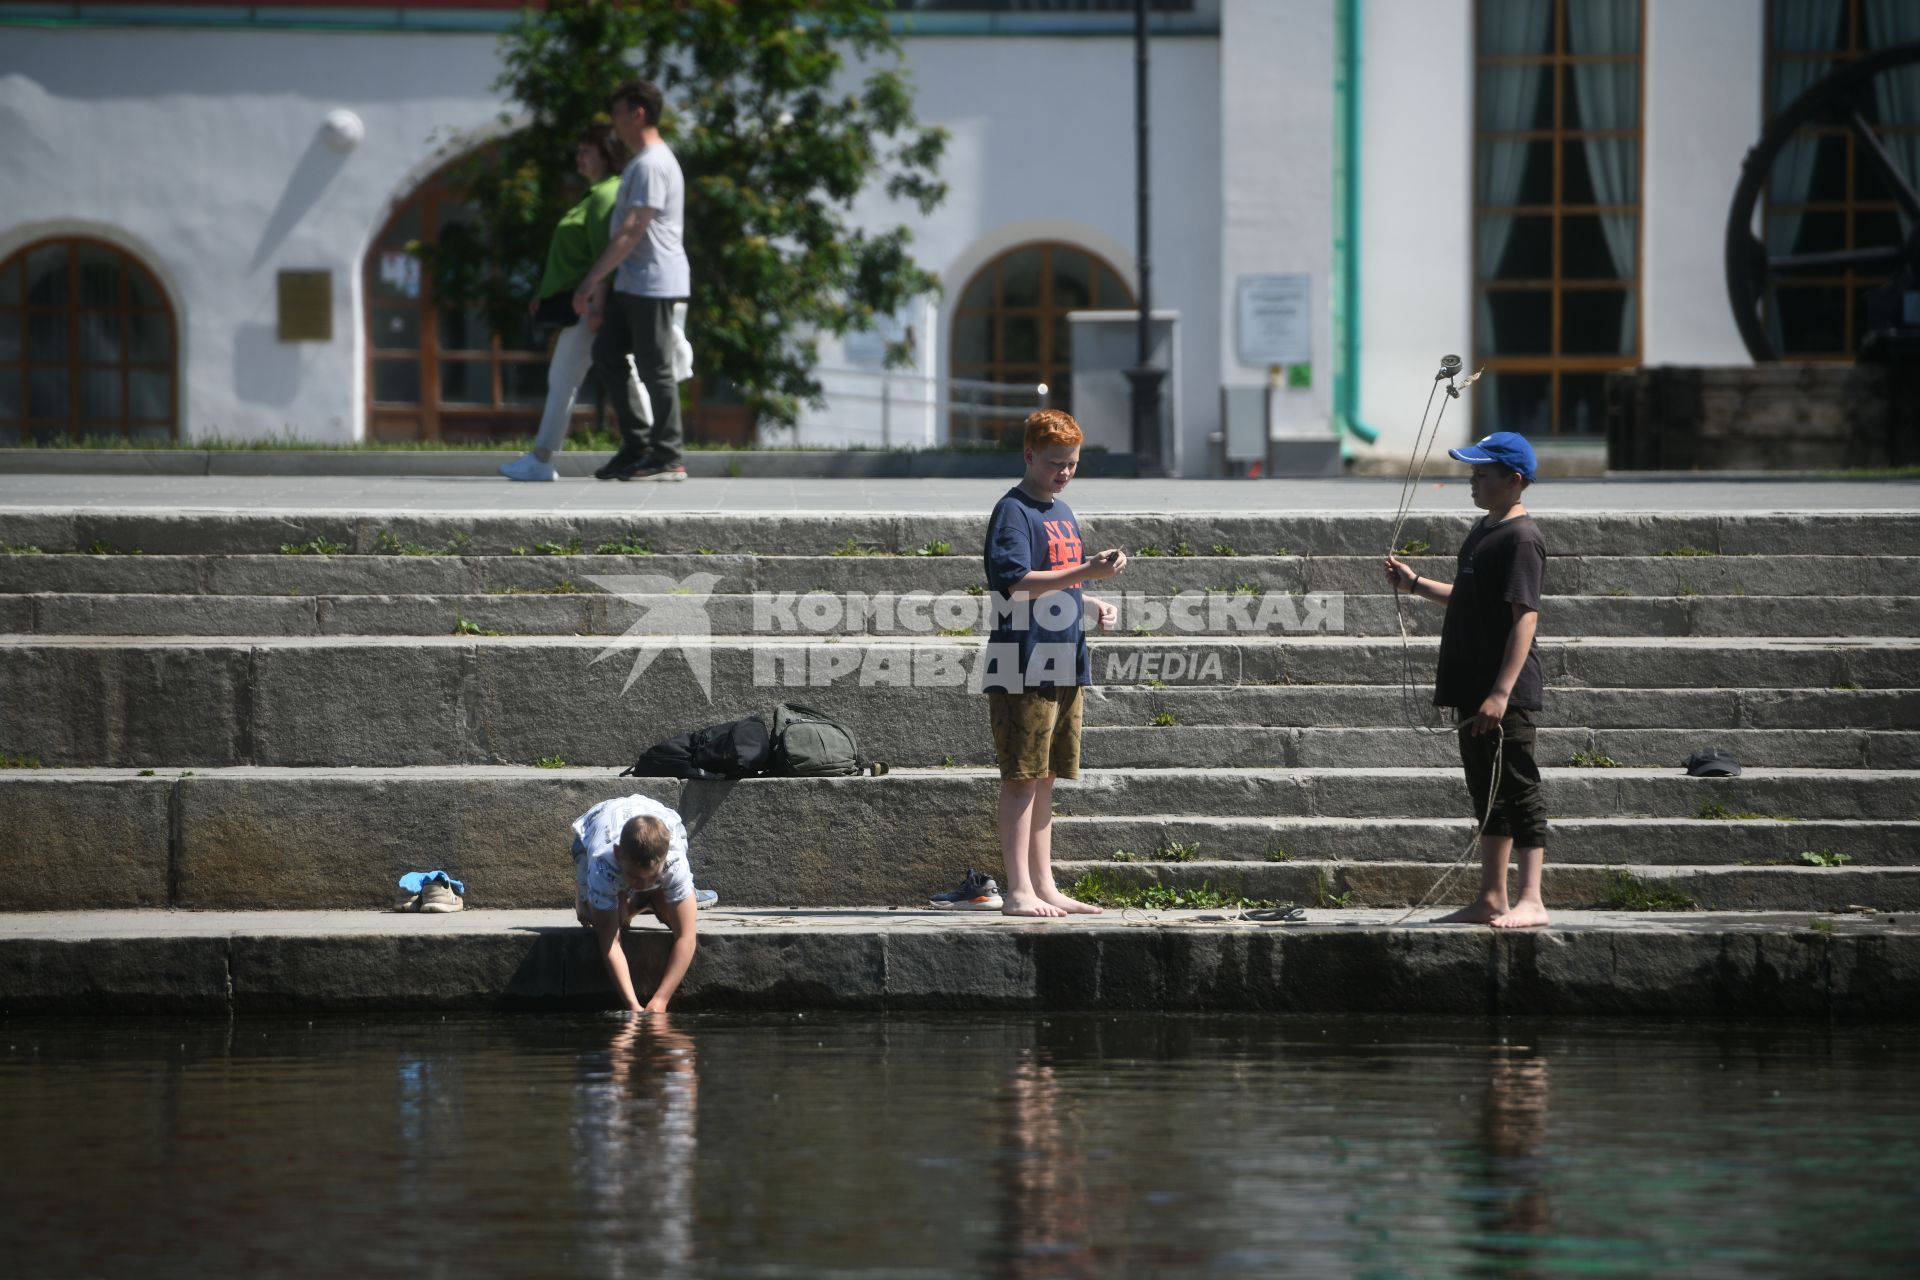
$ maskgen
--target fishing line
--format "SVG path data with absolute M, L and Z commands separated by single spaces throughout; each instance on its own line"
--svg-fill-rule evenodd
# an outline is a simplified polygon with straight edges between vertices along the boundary
M 1397 556 L 1404 544 L 1401 539 L 1449 402 L 1459 398 L 1462 391 L 1481 376 L 1481 369 L 1455 384 L 1463 364 L 1457 355 L 1444 355 L 1430 389 L 1398 501 L 1388 541 L 1387 555 Z M 1488 826 L 1497 794 L 1504 753 L 1504 730 L 1497 725 L 1492 771 L 1484 808 L 1472 838 L 1454 862 L 1444 869 L 1427 892 L 1389 927 L 1396 927 L 1428 906 L 1478 848 Z M 1408 616 L 1397 581 L 1393 591 L 1402 655 L 1402 711 L 1409 728 L 1424 734 L 1458 733 L 1475 718 L 1470 714 L 1451 726 L 1426 723 L 1413 712 L 1414 687 Z M 1447 390 L 1437 414 L 1432 413 L 1433 402 L 1443 380 Z

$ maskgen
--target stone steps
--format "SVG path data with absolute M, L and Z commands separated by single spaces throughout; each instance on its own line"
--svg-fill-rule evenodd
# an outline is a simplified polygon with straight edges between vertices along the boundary
M 1470 817 L 1194 816 L 1188 810 L 1158 815 L 1108 815 L 1056 818 L 1053 848 L 1061 859 L 1113 863 L 1116 849 L 1139 863 L 1168 863 L 1168 849 L 1213 862 L 1426 862 L 1456 854 L 1478 826 Z M 1920 865 L 1920 819 L 1705 820 L 1692 817 L 1558 817 L 1551 823 L 1551 860 L 1557 864 L 1703 865 L 1764 863 L 1801 867 L 1803 851 L 1844 855 L 1852 866 Z M 1464 814 L 1471 809 L 1463 792 L 1452 810 Z
M 696 573 L 713 575 L 715 594 L 766 592 L 961 592 L 983 581 L 978 555 L 855 557 L 772 554 L 654 555 L 401 556 L 374 554 L 306 555 L 95 555 L 77 554 L 0 555 L 0 595 L 101 593 L 244 596 L 458 596 L 551 591 L 567 583 L 589 592 L 592 577 L 657 575 L 681 581 Z M 1746 596 L 1920 596 L 1920 557 L 1877 554 L 1679 557 L 1554 554 L 1548 584 L 1561 597 L 1595 596 L 1617 601 L 1644 598 Z M 1283 556 L 1134 557 L 1113 588 L 1157 596 L 1246 583 L 1264 592 L 1382 594 L 1381 556 L 1295 555 Z M 1452 556 L 1407 557 L 1420 572 L 1451 579 Z
M 51 593 L 0 595 L 0 630 L 15 634 L 237 637 L 443 635 L 471 627 L 502 635 L 674 636 L 692 633 L 769 640 L 897 634 L 920 639 L 985 637 L 994 623 L 990 598 L 955 591 L 932 599 L 832 592 L 697 596 L 619 590 L 615 577 L 590 578 L 582 591 L 560 594 L 400 595 L 274 595 Z M 1541 614 L 1562 634 L 1594 638 L 1681 637 L 1896 637 L 1920 634 L 1920 597 L 1848 595 L 1631 598 L 1547 596 Z M 1180 597 L 1112 593 L 1122 633 L 1172 644 L 1194 637 L 1262 638 L 1321 633 L 1360 637 L 1398 637 L 1404 620 L 1409 634 L 1437 637 L 1443 614 L 1431 606 L 1397 606 L 1389 595 L 1213 593 Z
M 354 554 L 375 554 L 398 547 L 463 555 L 537 554 L 540 544 L 591 552 L 605 544 L 640 545 L 657 554 L 740 553 L 827 556 L 839 551 L 880 553 L 844 559 L 883 559 L 945 544 L 968 559 L 982 543 L 987 513 L 781 512 L 702 513 L 637 511 L 618 515 L 515 512 L 385 512 L 290 508 L 265 512 L 217 512 L 16 507 L 0 513 L 0 546 L 80 553 L 94 547 L 147 555 L 268 555 L 321 539 Z M 1643 556 L 1698 561 L 1720 556 L 1920 556 L 1920 524 L 1908 511 L 1823 513 L 1543 512 L 1555 556 Z M 1137 555 L 1147 548 L 1208 554 L 1229 546 L 1239 557 L 1303 553 L 1319 556 L 1379 556 L 1393 531 L 1392 513 L 1274 511 L 1231 513 L 1109 513 L 1084 518 L 1085 533 L 1093 546 L 1122 546 Z M 1424 542 L 1444 554 L 1459 544 L 1478 513 L 1412 514 L 1400 532 L 1403 544 Z M 1278 499 L 1250 492 L 1248 501 Z
M 578 763 L 628 763 L 644 747 L 681 729 L 769 711 L 780 700 L 803 701 L 851 724 L 870 755 L 902 765 L 987 761 L 991 747 L 981 699 L 968 684 L 980 644 L 920 644 L 891 640 L 765 644 L 723 639 L 700 645 L 649 646 L 572 637 L 231 638 L 2 637 L 0 641 L 0 750 L 63 765 L 388 765 L 531 762 L 552 756 Z M 1785 702 L 1847 710 L 1847 701 L 1809 702 L 1834 685 L 1861 685 L 1878 692 L 1860 705 L 1896 724 L 1900 697 L 1920 682 L 1920 642 L 1898 639 L 1821 642 L 1755 638 L 1728 643 L 1660 638 L 1548 642 L 1541 647 L 1548 687 L 1781 688 Z M 1152 655 L 1190 663 L 1183 679 L 1212 672 L 1214 690 L 1250 681 L 1397 685 L 1410 662 L 1420 682 L 1431 669 L 1434 644 L 1313 637 L 1157 646 L 1125 639 L 1103 642 L 1095 660 L 1097 680 L 1132 658 L 1135 683 Z M 1452 745 L 1401 727 L 1305 728 L 1266 737 L 1144 724 L 1129 737 L 1115 736 L 1112 761 L 1175 763 L 1201 758 L 1229 763 L 1370 766 L 1440 762 Z M 1913 732 L 1848 729 L 1663 729 L 1549 731 L 1550 752 L 1596 750 L 1626 764 L 1675 764 L 1700 746 L 1738 732 L 1756 764 L 1907 768 L 1915 763 Z M 652 660 L 630 689 L 624 689 L 637 659 Z M 1416 690 L 1411 712 L 1431 715 Z M 1254 759 L 1232 759 L 1236 740 Z
M 401 872 L 444 865 L 469 881 L 475 907 L 549 907 L 571 895 L 564 825 L 597 799 L 638 788 L 688 815 L 699 879 L 744 907 L 918 904 L 969 865 L 998 868 L 991 743 L 972 675 L 988 625 L 978 554 L 985 514 L 600 514 L 0 510 L 0 615 L 0 752 L 57 767 L 0 771 L 0 910 L 155 907 L 250 911 L 382 907 Z M 1656 888 L 1714 911 L 1920 910 L 1920 521 L 1910 513 L 1803 516 L 1551 514 L 1541 747 L 1554 823 L 1546 894 L 1556 910 L 1601 905 Z M 1422 733 L 1442 611 L 1381 593 L 1384 513 L 1112 514 L 1085 521 L 1090 545 L 1128 548 L 1129 573 L 1099 593 L 1123 600 L 1122 633 L 1096 640 L 1081 782 L 1055 792 L 1061 877 L 1216 888 L 1329 908 L 1404 907 L 1427 893 L 1473 832 L 1452 733 Z M 686 785 L 613 776 L 647 744 L 688 728 L 771 709 L 780 700 L 810 703 L 853 726 L 868 754 L 900 766 L 889 777 Z M 1705 745 L 1726 746 L 1749 767 L 1739 780 L 1689 780 L 1679 762 Z M 1399 537 L 1450 552 L 1473 517 L 1416 515 Z M 1452 556 L 1425 554 L 1415 564 L 1450 580 Z M 1839 868 L 1804 865 L 1806 851 L 1847 856 Z M 1467 865 L 1441 900 L 1458 900 L 1476 875 Z
M 1793 911 L 1836 913 L 1867 904 L 1882 912 L 1920 911 L 1920 867 L 1839 867 L 1648 865 L 1624 860 L 1608 865 L 1580 865 L 1554 861 L 1551 849 L 1543 874 L 1543 896 L 1550 909 L 1613 909 L 1647 891 L 1678 896 L 1704 911 Z M 1431 862 L 1313 862 L 1262 864 L 1235 861 L 1145 865 L 1062 860 L 1055 867 L 1063 884 L 1095 872 L 1108 884 L 1164 885 L 1190 889 L 1205 885 L 1252 899 L 1291 902 L 1309 907 L 1404 908 L 1424 900 L 1452 906 L 1470 898 L 1478 880 L 1477 858 L 1468 860 L 1437 894 L 1433 891 L 1441 869 Z M 1509 893 L 1517 888 L 1510 873 Z
M 1907 915 L 1810 919 L 1806 913 L 1588 913 L 1557 906 L 1551 931 L 1393 924 L 1403 912 L 1309 908 L 1304 924 L 1263 924 L 1216 910 L 1112 914 L 1036 924 L 976 913 L 717 910 L 702 914 L 700 955 L 674 1003 L 681 1010 L 1062 1010 L 1310 1012 L 1479 1016 L 1554 1015 L 1910 1019 L 1920 996 L 1920 933 Z M 0 916 L 0 1014 L 195 1014 L 230 1016 L 264 1012 L 608 1009 L 613 994 L 586 933 L 554 908 L 524 911 L 472 910 L 442 917 L 375 913 L 99 911 Z M 665 930 L 646 925 L 630 932 L 625 947 L 643 988 L 659 973 L 668 949 Z
M 737 906 L 917 905 L 968 866 L 996 867 L 995 776 L 988 770 L 901 771 L 882 778 L 756 779 L 734 784 L 615 779 L 606 770 L 470 768 L 169 770 L 146 778 L 130 770 L 17 770 L 0 775 L 0 806 L 12 819 L 0 841 L 0 911 L 161 906 L 185 909 L 361 908 L 391 903 L 399 874 L 442 866 L 468 882 L 473 905 L 516 907 L 564 902 L 571 890 L 565 824 L 597 800 L 634 788 L 677 807 L 688 821 L 697 876 Z M 1150 775 L 1118 770 L 1059 788 L 1056 844 L 1066 877 L 1094 870 L 1116 881 L 1211 882 L 1252 896 L 1301 899 L 1303 883 L 1327 883 L 1333 896 L 1357 887 L 1373 905 L 1457 859 L 1473 826 L 1448 812 L 1448 780 L 1438 771 L 1219 774 L 1192 770 Z M 1909 909 L 1907 873 L 1920 874 L 1920 821 L 1900 805 L 1914 778 L 1854 773 L 1757 773 L 1731 787 L 1680 777 L 1612 778 L 1607 770 L 1554 772 L 1554 811 L 1586 815 L 1557 821 L 1548 862 L 1567 878 L 1559 906 L 1598 905 L 1581 873 L 1616 864 L 1642 875 L 1739 873 L 1735 906 L 1759 910 L 1777 880 L 1777 909 L 1808 909 L 1810 888 L 1889 909 Z M 1605 806 L 1639 804 L 1683 813 L 1702 798 L 1809 801 L 1803 821 L 1618 816 Z M 1417 817 L 1377 817 L 1386 786 L 1404 794 Z M 1803 848 L 1851 856 L 1837 869 L 1796 865 Z M 1199 843 L 1186 862 L 1169 859 L 1171 840 Z M 1898 817 L 1827 818 L 1846 807 Z M 1116 847 L 1135 850 L 1143 862 L 1113 863 Z M 1152 811 L 1184 796 L 1180 810 Z

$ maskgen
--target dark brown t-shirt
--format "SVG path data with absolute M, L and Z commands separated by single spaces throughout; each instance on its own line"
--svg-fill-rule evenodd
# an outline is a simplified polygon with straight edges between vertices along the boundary
M 1496 525 L 1483 516 L 1463 542 L 1442 627 L 1434 704 L 1475 712 L 1494 686 L 1513 626 L 1513 604 L 1539 611 L 1544 583 L 1545 545 L 1542 533 L 1530 515 L 1519 515 Z M 1536 640 L 1530 651 L 1509 699 L 1509 709 L 1541 710 L 1543 683 Z

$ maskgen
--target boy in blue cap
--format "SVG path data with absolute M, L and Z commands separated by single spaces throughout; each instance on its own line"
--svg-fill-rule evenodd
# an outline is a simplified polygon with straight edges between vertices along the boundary
M 1440 923 L 1479 923 L 1501 928 L 1534 927 L 1549 923 L 1540 892 L 1547 819 L 1534 750 L 1544 683 L 1535 642 L 1546 560 L 1545 539 L 1520 499 L 1536 474 L 1537 460 L 1529 441 L 1515 432 L 1496 432 L 1473 444 L 1449 450 L 1450 456 L 1471 466 L 1470 497 L 1487 514 L 1472 528 L 1459 551 L 1455 581 L 1450 585 L 1425 578 L 1391 554 L 1385 562 L 1391 588 L 1445 604 L 1434 704 L 1455 709 L 1463 767 L 1477 817 L 1488 815 L 1481 842 L 1482 878 L 1479 894 L 1471 905 L 1441 918 Z M 1510 856 L 1518 856 L 1519 897 L 1509 904 L 1506 877 Z

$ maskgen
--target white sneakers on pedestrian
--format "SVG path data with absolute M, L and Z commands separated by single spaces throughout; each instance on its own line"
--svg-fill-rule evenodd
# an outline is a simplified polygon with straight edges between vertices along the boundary
M 501 465 L 498 469 L 500 474 L 511 480 L 520 481 L 555 481 L 558 477 L 557 469 L 549 463 L 541 462 L 534 453 L 529 452 L 510 462 Z

